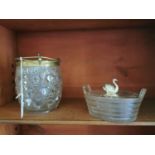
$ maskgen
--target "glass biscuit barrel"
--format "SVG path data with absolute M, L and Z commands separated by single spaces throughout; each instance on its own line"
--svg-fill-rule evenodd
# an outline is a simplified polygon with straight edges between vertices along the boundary
M 57 108 L 58 105 L 60 101 L 62 93 L 62 82 L 60 70 L 60 60 L 46 57 L 43 57 L 39 55 L 35 57 L 21 57 L 17 59 L 16 70 L 16 77 L 15 77 L 17 97 L 18 98 L 21 105 L 21 117 L 23 117 L 23 115 L 24 111 L 35 112 L 48 112 L 56 108 Z

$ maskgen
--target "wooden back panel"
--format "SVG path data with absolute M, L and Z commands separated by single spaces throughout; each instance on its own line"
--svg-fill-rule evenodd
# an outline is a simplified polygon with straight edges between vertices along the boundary
M 13 66 L 14 68 L 15 48 L 15 36 L 13 32 L 1 26 L 0 27 L 0 105 L 7 103 L 9 103 L 13 100 L 14 90 L 14 75 L 13 70 L 14 72 Z
M 149 90 L 147 95 L 153 97 L 155 96 L 155 81 L 154 83 L 155 75 L 154 69 L 155 63 L 155 48 L 154 44 L 155 40 L 155 29 L 104 29 L 106 30 L 82 31 L 58 31 L 42 32 L 18 33 L 18 55 L 25 56 L 36 55 L 37 52 L 39 52 L 43 55 L 51 57 L 59 57 L 62 61 L 61 65 L 63 78 L 64 89 L 63 96 L 66 97 L 82 97 L 82 93 L 81 86 L 88 83 L 92 85 L 97 87 L 102 86 L 103 83 L 107 82 L 111 82 L 111 79 L 115 77 L 119 79 L 119 83 L 122 88 L 126 88 L 131 89 L 138 90 L 143 87 L 145 87 Z
M 60 31 L 38 32 L 25 32 L 18 33 L 17 39 L 18 51 L 18 55 L 25 56 L 35 55 L 39 51 L 42 55 L 50 57 L 59 57 L 62 61 L 61 65 L 63 78 L 64 89 L 63 96 L 66 97 L 83 97 L 81 86 L 88 83 L 96 87 L 102 86 L 105 82 L 111 82 L 112 78 L 118 78 L 121 87 L 135 90 L 139 90 L 140 88 L 145 87 L 149 90 L 147 94 L 150 97 L 155 97 L 155 68 L 154 70 L 155 62 L 155 45 L 154 47 L 155 39 L 155 29 L 140 29 L 137 28 L 133 29 L 111 29 L 80 31 Z

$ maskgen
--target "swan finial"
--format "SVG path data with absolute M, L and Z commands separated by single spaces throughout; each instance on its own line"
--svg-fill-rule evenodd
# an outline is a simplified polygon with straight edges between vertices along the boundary
M 112 80 L 113 84 L 114 85 L 109 84 L 105 84 L 105 86 L 103 86 L 103 90 L 107 93 L 104 95 L 109 96 L 119 96 L 117 94 L 119 90 L 119 87 L 117 83 L 115 82 L 119 81 L 115 78 Z

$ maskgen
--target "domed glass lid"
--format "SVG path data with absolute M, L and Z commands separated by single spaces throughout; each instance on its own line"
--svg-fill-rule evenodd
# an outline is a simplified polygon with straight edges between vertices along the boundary
M 111 98 L 115 99 L 128 98 L 126 99 L 131 98 L 136 98 L 143 97 L 145 95 L 146 91 L 146 89 L 145 88 L 141 89 L 140 93 L 138 93 L 126 90 L 120 90 L 120 88 L 117 82 L 119 81 L 116 79 L 114 79 L 112 80 L 113 84 L 105 84 L 104 87 L 103 85 L 101 90 L 92 90 L 90 86 L 91 85 L 87 85 L 83 86 L 83 87 L 84 94 L 88 95 L 87 94 L 98 97 Z

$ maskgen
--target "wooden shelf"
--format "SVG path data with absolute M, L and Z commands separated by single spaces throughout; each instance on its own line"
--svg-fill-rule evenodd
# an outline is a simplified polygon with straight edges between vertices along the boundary
M 113 28 L 117 28 L 136 27 L 154 27 L 155 25 L 155 20 L 135 20 L 131 19 L 121 20 L 122 19 L 117 20 L 111 19 L 113 20 L 105 19 L 63 19 L 65 20 L 61 19 L 11 19 L 13 20 L 7 19 L 1 19 L 0 21 L 0 25 L 4 26 L 10 29 L 17 31 L 40 31 L 59 30 L 73 30 L 82 29 L 86 30 L 91 29 Z
M 123 125 L 142 126 L 154 126 L 155 124 L 155 100 L 145 100 L 142 105 L 140 109 L 140 112 L 138 118 L 136 122 L 128 123 L 115 123 L 103 121 L 94 118 L 88 114 L 88 112 L 86 104 L 84 100 L 85 99 L 64 99 L 60 104 L 59 108 L 47 114 L 34 114 L 26 113 L 24 117 L 24 119 L 20 119 L 20 111 L 19 104 L 17 103 L 11 103 L 0 107 L 0 123 L 24 124 L 68 124 L 89 125 Z

